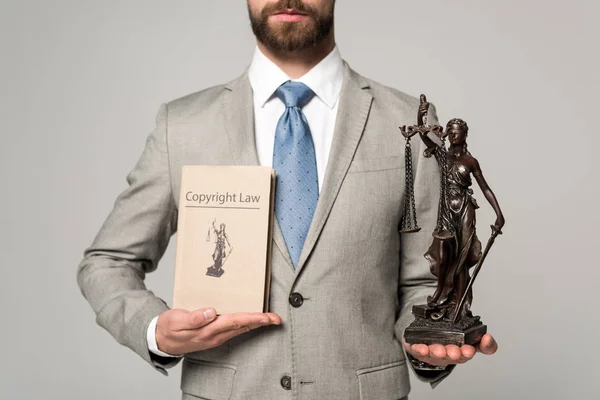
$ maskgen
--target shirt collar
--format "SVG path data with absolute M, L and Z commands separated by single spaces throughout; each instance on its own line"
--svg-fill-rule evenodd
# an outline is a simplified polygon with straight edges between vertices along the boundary
M 331 109 L 333 109 L 339 98 L 341 90 L 343 78 L 343 62 L 337 44 L 330 53 L 306 74 L 297 79 L 292 79 L 267 57 L 256 47 L 253 58 L 249 67 L 248 76 L 251 86 L 254 92 L 255 101 L 262 107 L 270 100 L 277 88 L 287 81 L 290 80 L 303 83 L 310 87 L 319 99 Z

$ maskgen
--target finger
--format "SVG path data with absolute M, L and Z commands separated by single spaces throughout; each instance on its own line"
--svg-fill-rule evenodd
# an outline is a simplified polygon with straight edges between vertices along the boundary
M 469 345 L 464 345 L 460 347 L 460 348 L 464 361 L 467 361 L 474 357 L 476 350 L 473 346 Z
M 433 344 L 429 346 L 429 349 L 430 357 L 435 358 L 442 360 L 446 359 L 447 354 L 445 346 L 444 346 L 440 344 Z
M 203 340 L 207 344 L 210 346 L 215 347 L 243 333 L 249 332 L 251 330 L 256 329 L 269 323 L 263 319 L 257 323 L 252 323 L 240 327 L 235 329 L 231 329 L 219 332 L 208 334 L 203 331 L 197 339 Z M 209 329 L 208 327 L 204 329 Z
M 410 353 L 416 356 L 425 357 L 429 356 L 429 346 L 422 344 L 412 344 Z
M 218 316 L 214 323 L 207 329 L 210 329 L 212 335 L 231 330 L 236 330 L 246 326 L 259 326 L 273 324 L 278 320 L 274 317 L 275 321 L 271 320 L 271 315 L 264 313 L 232 313 Z
M 213 308 L 203 308 L 193 311 L 173 314 L 169 322 L 169 329 L 176 331 L 199 329 L 216 319 L 216 310 Z
M 488 334 L 484 335 L 478 346 L 478 350 L 482 353 L 487 355 L 491 355 L 495 353 L 498 349 L 498 345 L 492 335 Z
M 446 347 L 446 351 L 447 355 L 450 360 L 458 362 L 461 358 L 462 356 L 462 352 L 460 348 L 458 346 L 454 345 L 447 345 Z
M 270 319 L 272 323 L 276 325 L 280 325 L 282 323 L 282 319 L 278 314 L 274 313 L 265 313 Z
M 239 335 L 247 332 L 251 330 L 252 328 L 248 326 L 244 326 L 244 327 L 237 329 L 230 330 L 218 333 L 211 339 L 209 343 L 214 344 L 213 348 L 222 344 Z

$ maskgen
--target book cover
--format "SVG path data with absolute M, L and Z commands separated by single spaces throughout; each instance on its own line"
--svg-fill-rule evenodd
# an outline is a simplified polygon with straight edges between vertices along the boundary
M 173 308 L 192 310 L 213 306 L 219 314 L 238 312 L 268 312 L 270 276 L 271 233 L 272 229 L 275 176 L 275 171 L 269 167 L 251 166 L 183 166 L 179 204 L 173 303 Z

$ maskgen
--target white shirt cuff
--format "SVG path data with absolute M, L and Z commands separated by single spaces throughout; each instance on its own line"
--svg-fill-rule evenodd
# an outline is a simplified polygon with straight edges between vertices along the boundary
M 158 346 L 156 340 L 156 327 L 158 316 L 153 318 L 148 327 L 147 334 L 147 345 L 150 352 L 159 356 L 166 357 L 171 357 L 178 358 L 182 356 L 172 355 L 164 352 L 158 349 Z

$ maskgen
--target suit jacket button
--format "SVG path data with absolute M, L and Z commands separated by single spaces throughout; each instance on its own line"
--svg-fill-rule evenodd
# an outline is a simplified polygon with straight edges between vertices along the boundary
M 280 382 L 282 387 L 286 390 L 291 390 L 291 384 L 292 386 L 291 377 L 287 375 L 286 375 L 282 377 Z
M 292 293 L 289 298 L 289 301 L 292 306 L 296 308 L 298 308 L 302 306 L 304 300 L 302 295 L 299 293 Z

